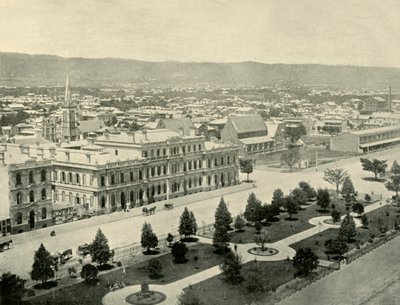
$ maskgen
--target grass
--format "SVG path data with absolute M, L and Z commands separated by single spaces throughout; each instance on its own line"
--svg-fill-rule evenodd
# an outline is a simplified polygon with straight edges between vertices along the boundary
M 269 294 L 268 292 L 258 293 L 256 294 L 247 292 L 243 284 L 235 285 L 228 284 L 224 279 L 222 275 L 218 275 L 194 285 L 190 286 L 192 288 L 185 288 L 185 290 L 189 289 L 193 289 L 196 294 L 204 304 L 223 305 L 239 305 L 248 304 L 255 299 L 263 300 L 263 304 L 267 302 Z M 274 290 L 283 284 L 288 282 L 294 278 L 295 271 L 291 261 L 285 261 L 271 262 L 250 262 L 243 265 L 242 273 L 244 277 L 250 272 L 255 271 L 255 264 L 257 264 L 257 273 L 263 278 L 263 282 L 268 291 Z
M 400 214 L 398 208 L 389 206 L 385 206 L 366 214 L 368 218 L 369 222 L 368 228 L 361 228 L 363 227 L 356 228 L 356 235 L 354 238 L 354 242 L 348 244 L 350 250 L 356 248 L 358 244 L 365 243 L 369 241 L 373 236 L 377 237 L 381 235 L 380 227 L 386 227 L 390 229 L 394 228 L 395 220 L 400 221 Z M 321 259 L 328 260 L 328 256 L 325 252 L 325 248 L 324 244 L 326 240 L 336 238 L 338 234 L 339 229 L 329 229 L 292 245 L 292 246 L 296 251 L 300 248 L 309 248 Z
M 173 263 L 171 254 L 165 254 L 156 258 L 161 261 L 162 268 L 162 277 L 154 279 L 150 279 L 146 261 L 125 268 L 126 273 L 122 274 L 122 268 L 99 276 L 98 284 L 95 286 L 83 283 L 79 283 L 68 287 L 58 289 L 51 293 L 45 294 L 29 300 L 32 305 L 46 304 L 71 305 L 100 305 L 102 297 L 109 292 L 109 285 L 118 282 L 124 282 L 128 285 L 139 285 L 144 281 L 150 284 L 167 284 L 189 276 L 219 264 L 223 261 L 221 257 L 213 253 L 215 247 L 205 244 L 199 244 L 190 247 L 186 256 L 189 261 L 185 264 L 177 264 Z

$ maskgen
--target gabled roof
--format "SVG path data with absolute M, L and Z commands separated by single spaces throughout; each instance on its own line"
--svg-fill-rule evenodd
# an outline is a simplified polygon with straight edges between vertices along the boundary
M 253 115 L 249 116 L 237 116 L 228 118 L 231 120 L 231 121 L 234 127 L 238 133 L 245 133 L 252 132 L 263 131 L 267 132 L 267 128 L 263 120 L 260 115 Z
M 103 128 L 106 127 L 105 123 L 101 120 L 85 120 L 81 121 L 78 121 L 78 128 L 81 133 L 83 133 L 94 132 Z
M 163 128 L 179 133 L 182 128 L 185 136 L 190 134 L 190 129 L 195 128 L 193 123 L 190 118 L 175 118 L 171 119 L 160 119 L 159 123 L 157 127 L 159 130 L 159 128 Z

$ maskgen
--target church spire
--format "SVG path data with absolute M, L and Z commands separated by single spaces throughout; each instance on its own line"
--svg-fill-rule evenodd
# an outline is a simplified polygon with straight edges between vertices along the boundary
M 67 74 L 66 80 L 65 97 L 65 105 L 67 105 L 67 106 L 71 105 L 72 101 L 72 96 L 70 88 L 69 79 L 69 75 Z

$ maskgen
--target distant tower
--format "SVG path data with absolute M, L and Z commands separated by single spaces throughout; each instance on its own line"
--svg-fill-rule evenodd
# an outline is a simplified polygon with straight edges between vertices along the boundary
M 78 139 L 77 118 L 77 108 L 76 104 L 72 100 L 72 94 L 70 88 L 68 74 L 66 80 L 66 85 L 64 102 L 62 106 L 62 136 L 61 141 L 66 142 L 73 141 Z

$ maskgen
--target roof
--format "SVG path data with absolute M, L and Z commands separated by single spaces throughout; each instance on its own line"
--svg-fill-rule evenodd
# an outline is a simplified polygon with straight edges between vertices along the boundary
M 253 144 L 263 143 L 268 142 L 275 141 L 269 136 L 263 136 L 259 137 L 255 137 L 242 139 L 239 139 L 239 143 L 240 142 L 246 145 Z
M 391 131 L 400 130 L 400 126 L 390 126 L 388 127 L 381 127 L 368 129 L 356 131 L 353 131 L 352 134 L 362 136 L 362 135 L 366 135 L 385 132 Z
M 49 141 L 40 135 L 28 136 L 17 136 L 19 135 L 12 137 L 12 141 L 14 142 L 14 140 L 16 144 L 29 144 L 27 145 L 34 144 L 38 144 L 36 143 L 43 144 L 47 144 L 52 142 L 50 141 Z
M 210 122 L 208 123 L 211 125 L 225 125 L 227 123 L 228 119 L 229 118 L 220 118 L 222 119 L 217 119 Z
M 184 135 L 189 135 L 190 133 L 190 129 L 195 128 L 190 118 L 175 118 L 171 119 L 160 119 L 159 123 L 157 127 L 158 128 L 165 128 L 175 132 L 180 133 L 180 130 L 183 129 Z
M 179 133 L 166 129 L 157 129 L 155 130 L 149 130 L 146 132 L 138 132 L 130 133 L 122 132 L 119 134 L 111 134 L 107 136 L 99 136 L 96 143 L 99 145 L 103 145 L 100 143 L 107 143 L 105 142 L 113 143 L 111 142 L 127 143 L 138 144 L 142 143 L 159 142 L 163 142 L 170 138 L 180 137 Z M 184 138 L 189 138 L 188 136 L 184 136 Z
M 234 127 L 238 133 L 246 133 L 250 132 L 263 131 L 267 132 L 267 128 L 265 124 L 260 115 L 253 115 L 249 116 L 238 116 L 228 118 L 231 120 L 231 121 Z
M 389 143 L 396 142 L 400 141 L 400 137 L 396 137 L 398 138 L 392 138 L 379 141 L 376 141 L 368 143 L 360 144 L 360 147 L 365 148 L 363 147 L 368 147 L 377 145 Z
M 106 126 L 104 122 L 101 120 L 84 120 L 82 121 L 78 121 L 78 129 L 79 129 L 81 133 L 85 133 L 92 132 L 99 130 Z

